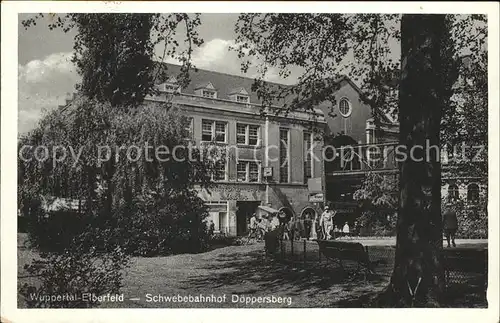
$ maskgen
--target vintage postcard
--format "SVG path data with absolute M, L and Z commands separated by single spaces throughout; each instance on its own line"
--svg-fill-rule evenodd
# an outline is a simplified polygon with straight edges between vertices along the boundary
M 463 322 L 475 319 L 485 322 L 499 321 L 498 251 L 498 3 L 431 3 L 171 2 L 95 2 L 2 2 L 2 251 L 2 322 L 215 321 L 263 321 L 346 320 L 384 322 L 392 320 Z

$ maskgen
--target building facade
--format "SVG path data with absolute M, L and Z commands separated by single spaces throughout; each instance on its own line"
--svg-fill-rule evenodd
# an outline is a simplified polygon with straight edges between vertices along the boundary
M 184 114 L 190 118 L 191 141 L 197 146 L 213 143 L 224 148 L 227 154 L 225 166 L 218 170 L 213 179 L 216 185 L 208 190 L 200 188 L 198 193 L 209 208 L 210 216 L 208 220 L 213 220 L 215 231 L 231 236 L 247 234 L 249 217 L 262 205 L 285 211 L 290 217 L 300 216 L 306 212 L 311 213 L 319 212 L 318 205 L 309 201 L 308 179 L 321 178 L 324 173 L 321 156 L 322 150 L 322 139 L 311 129 L 326 128 L 326 122 L 321 111 L 317 110 L 317 115 L 303 111 L 294 111 L 285 115 L 277 112 L 263 114 L 262 106 L 256 96 L 250 91 L 253 79 L 203 70 L 199 70 L 190 74 L 191 81 L 188 87 L 181 89 L 176 84 L 175 77 L 171 76 L 158 85 L 158 94 L 147 97 L 146 102 L 171 102 L 180 107 Z M 175 75 L 177 66 L 168 65 L 171 75 Z

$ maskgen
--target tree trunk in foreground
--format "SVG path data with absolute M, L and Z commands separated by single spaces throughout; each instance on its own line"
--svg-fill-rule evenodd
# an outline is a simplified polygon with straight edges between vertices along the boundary
M 441 170 L 439 158 L 440 134 L 440 124 L 444 95 L 442 80 L 443 66 L 441 42 L 447 35 L 445 19 L 445 15 L 403 15 L 401 26 L 402 61 L 402 70 L 399 98 L 400 144 L 404 146 L 408 157 L 400 162 L 400 190 L 395 265 L 389 286 L 379 299 L 379 306 L 410 307 L 429 307 L 438 306 L 442 303 L 445 288 L 444 273 L 440 260 L 442 247 L 441 191 Z M 410 153 L 413 147 L 413 157 Z

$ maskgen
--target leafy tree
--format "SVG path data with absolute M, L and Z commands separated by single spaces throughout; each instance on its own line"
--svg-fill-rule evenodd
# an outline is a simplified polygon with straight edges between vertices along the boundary
M 50 30 L 61 29 L 65 32 L 76 29 L 76 35 L 73 48 L 73 60 L 79 73 L 82 77 L 82 82 L 76 86 L 80 94 L 100 102 L 107 102 L 114 106 L 119 106 L 123 108 L 140 105 L 147 94 L 154 93 L 154 82 L 158 73 L 153 62 L 155 58 L 162 61 L 167 57 L 178 59 L 183 65 L 178 80 L 184 86 L 189 81 L 188 72 L 192 66 L 191 57 L 194 47 L 202 45 L 203 41 L 198 35 L 197 30 L 201 22 L 198 14 L 193 15 L 183 14 L 140 14 L 132 13 L 128 14 L 106 13 L 70 13 L 65 15 L 52 15 L 47 24 Z M 35 25 L 45 14 L 39 14 L 22 22 L 25 28 Z M 176 34 L 181 25 L 185 30 L 185 49 L 181 49 L 179 40 Z M 161 57 L 154 57 L 154 51 L 155 47 L 162 44 L 164 48 Z
M 235 28 L 238 45 L 236 49 L 242 61 L 242 71 L 246 72 L 253 61 L 263 61 L 258 66 L 259 74 L 256 79 L 253 88 L 261 98 L 263 107 L 279 102 L 286 111 L 298 109 L 305 109 L 315 114 L 314 105 L 328 100 L 335 106 L 335 94 L 339 86 L 339 77 L 346 75 L 360 83 L 362 89 L 366 94 L 361 99 L 372 106 L 374 118 L 378 119 L 382 111 L 397 111 L 397 95 L 394 79 L 398 74 L 400 64 L 396 58 L 391 58 L 391 50 L 387 44 L 387 39 L 399 39 L 398 15 L 361 14 L 357 15 L 329 14 L 241 14 Z M 301 72 L 296 83 L 291 86 L 268 85 L 265 81 L 268 72 L 271 67 L 277 68 L 281 77 L 290 77 L 292 68 L 299 68 Z M 359 64 L 348 63 L 353 61 Z
M 211 175 L 215 169 L 217 160 L 214 152 L 200 151 L 194 147 L 174 151 L 174 147 L 185 147 L 187 118 L 178 113 L 175 108 L 155 105 L 149 105 L 139 108 L 134 112 L 83 98 L 74 100 L 70 110 L 60 109 L 51 113 L 39 123 L 44 126 L 38 128 L 22 140 L 35 147 L 40 146 L 46 147 L 49 153 L 43 162 L 34 158 L 35 150 L 29 149 L 23 154 L 24 160 L 20 160 L 19 183 L 22 193 L 21 203 L 28 203 L 35 196 L 53 195 L 56 191 L 62 196 L 75 197 L 80 200 L 81 210 L 89 217 L 95 217 L 100 220 L 95 225 L 121 225 L 127 223 L 132 226 L 134 217 L 145 217 L 135 222 L 147 231 L 158 229 L 150 224 L 143 226 L 148 217 L 159 217 L 155 221 L 161 221 L 160 213 L 166 216 L 190 216 L 199 215 L 199 220 L 190 222 L 198 228 L 207 212 L 196 198 L 194 184 L 209 188 L 211 183 Z M 64 149 L 72 148 L 79 154 L 78 159 L 64 158 L 55 154 L 64 142 Z M 163 211 L 169 204 L 173 203 L 177 209 L 175 213 L 168 214 Z M 108 125 L 105 131 L 95 130 L 104 124 Z M 184 199 L 191 202 L 188 207 L 184 204 L 179 202 Z M 135 253 L 132 245 L 128 251 Z M 116 223 L 117 218 L 124 221 Z M 112 185 L 114 189 L 109 189 L 108 185 Z M 131 237 L 140 240 L 136 235 Z
M 361 188 L 356 191 L 353 195 L 353 199 L 360 202 L 362 214 L 358 221 L 360 226 L 364 228 L 373 228 L 373 235 L 392 235 L 395 230 L 395 216 L 397 215 L 398 201 L 397 191 L 398 181 L 397 175 L 391 174 L 367 173 L 364 179 Z
M 476 16 L 467 17 L 431 15 L 411 16 L 387 15 L 364 14 L 356 15 L 328 14 L 241 14 L 236 26 L 239 56 L 243 59 L 242 70 L 246 70 L 255 58 L 262 62 L 259 66 L 260 74 L 253 87 L 267 105 L 277 100 L 284 101 L 289 95 L 295 98 L 285 103 L 286 111 L 297 109 L 313 109 L 315 104 L 329 100 L 334 107 L 339 75 L 344 74 L 361 83 L 361 88 L 365 93 L 361 99 L 371 105 L 376 122 L 380 113 L 389 113 L 399 114 L 400 129 L 400 141 L 410 149 L 417 144 L 425 144 L 425 139 L 430 139 L 431 144 L 440 145 L 440 126 L 443 112 L 453 110 L 450 99 L 453 94 L 453 87 L 458 73 L 460 49 L 464 49 L 468 37 L 482 37 L 481 32 L 464 37 L 469 27 L 484 18 Z M 438 156 L 433 156 L 434 160 L 430 162 L 406 162 L 402 164 L 399 177 L 400 185 L 396 262 L 391 283 L 381 298 L 381 305 L 397 306 L 430 305 L 442 300 L 443 277 L 439 259 L 439 251 L 442 246 L 442 230 L 440 212 L 440 202 L 441 170 Z M 301 72 L 296 85 L 286 88 L 274 89 L 264 82 L 270 67 L 279 69 L 280 76 L 289 77 L 292 67 L 298 67 Z M 402 45 L 402 61 L 395 58 L 389 43 L 400 40 Z M 456 118 L 450 118 L 448 130 L 460 125 Z M 413 295 L 409 291 L 408 286 L 417 292 Z
M 206 152 L 194 151 L 192 157 L 179 162 L 154 155 L 160 145 L 172 151 L 173 146 L 184 144 L 186 121 L 171 104 L 142 106 L 145 96 L 155 92 L 155 82 L 160 73 L 154 61 L 154 46 L 164 42 L 164 49 L 161 60 L 168 56 L 178 59 L 183 63 L 178 79 L 182 85 L 187 85 L 193 47 L 203 44 L 196 31 L 200 23 L 199 15 L 175 14 L 93 14 L 73 13 L 62 16 L 51 16 L 48 29 L 76 30 L 73 61 L 82 77 L 81 83 L 77 85 L 78 95 L 71 103 L 50 113 L 41 120 L 38 127 L 18 141 L 20 150 L 26 145 L 47 147 L 41 162 L 33 158 L 33 151 L 24 152 L 25 160 L 20 160 L 18 175 L 20 206 L 41 218 L 39 203 L 33 202 L 43 195 L 54 195 L 79 199 L 84 219 L 82 225 L 59 256 L 47 255 L 44 269 L 36 265 L 31 270 L 42 271 L 42 292 L 81 290 L 79 283 L 95 278 L 95 292 L 115 290 L 119 287 L 121 278 L 119 271 L 128 260 L 123 252 L 135 254 L 179 252 L 171 248 L 176 243 L 187 251 L 201 250 L 206 243 L 203 219 L 207 214 L 202 202 L 194 193 L 194 183 L 208 188 L 215 162 Z M 106 264 L 108 258 L 112 258 L 111 267 L 115 269 L 108 277 L 101 277 L 98 268 L 84 265 L 91 259 L 97 259 Z M 175 32 L 181 24 L 185 29 L 186 50 L 181 50 Z M 23 22 L 26 28 L 37 23 L 44 15 L 40 14 Z M 65 155 L 59 146 L 73 149 L 77 160 Z M 152 156 L 138 156 L 141 147 L 148 149 Z M 71 278 L 61 280 L 54 285 L 54 280 L 61 275 Z M 188 151 L 180 151 L 181 156 L 187 157 Z M 129 150 L 134 144 L 139 149 Z M 67 306 L 64 304 L 51 304 L 55 306 Z M 24 291 L 32 290 L 27 286 Z
M 444 272 L 440 262 L 442 243 L 441 196 L 441 169 L 439 151 L 430 150 L 430 157 L 425 157 L 424 151 L 420 150 L 411 158 L 406 158 L 400 165 L 400 190 L 395 261 L 395 267 L 387 293 L 391 300 L 395 299 L 403 305 L 429 306 L 441 302 L 444 294 Z M 399 92 L 400 101 L 399 110 L 400 132 L 400 143 L 410 149 L 418 144 L 424 147 L 428 145 L 440 147 L 440 126 L 442 109 L 451 95 L 451 87 L 454 82 L 448 61 L 450 57 L 446 41 L 450 36 L 445 15 L 404 15 L 401 23 L 402 45 L 402 74 Z

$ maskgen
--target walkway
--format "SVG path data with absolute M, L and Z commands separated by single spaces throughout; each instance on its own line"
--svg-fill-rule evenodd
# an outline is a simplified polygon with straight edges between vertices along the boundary
M 264 258 L 263 243 L 252 245 L 226 247 L 201 254 L 148 258 L 134 258 L 125 278 L 122 290 L 125 295 L 125 303 L 106 304 L 102 307 L 155 307 L 159 308 L 180 307 L 336 307 L 337 301 L 354 298 L 381 290 L 388 283 L 384 278 L 366 282 L 355 281 L 347 282 L 335 268 L 324 267 L 306 270 L 289 266 Z M 222 297 L 226 295 L 226 302 L 221 303 L 171 302 L 147 302 L 154 296 L 160 296 L 211 296 Z M 232 294 L 243 295 L 250 298 L 267 297 L 281 298 L 284 303 L 259 303 L 249 304 L 232 302 Z M 139 298 L 139 300 L 130 300 L 130 298 Z

